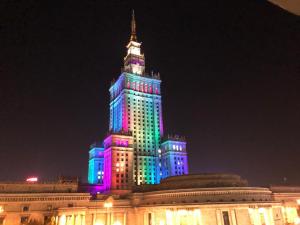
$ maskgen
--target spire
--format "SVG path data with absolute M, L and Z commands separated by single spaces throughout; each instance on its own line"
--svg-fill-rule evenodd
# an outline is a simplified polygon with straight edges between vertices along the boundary
M 141 45 L 142 44 L 137 41 L 136 30 L 136 24 L 134 12 L 132 9 L 131 29 L 130 41 L 129 42 L 126 47 L 127 47 L 127 54 L 125 58 L 124 59 L 124 71 L 134 74 L 143 75 L 145 71 L 145 60 L 144 56 L 141 52 Z
M 134 10 L 132 10 L 132 14 L 131 27 L 131 34 L 130 41 L 137 41 L 136 30 L 136 24 L 135 19 Z

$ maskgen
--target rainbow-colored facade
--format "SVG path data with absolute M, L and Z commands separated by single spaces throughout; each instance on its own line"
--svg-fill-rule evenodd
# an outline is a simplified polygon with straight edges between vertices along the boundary
M 88 179 L 90 184 L 96 184 L 104 186 L 100 189 L 104 191 L 115 190 L 125 190 L 130 189 L 133 185 L 150 184 L 158 184 L 162 178 L 188 173 L 188 167 L 185 141 L 181 140 L 175 146 L 182 146 L 177 149 L 184 149 L 184 153 L 172 152 L 162 149 L 166 145 L 162 145 L 162 140 L 164 136 L 162 113 L 161 88 L 161 82 L 159 74 L 154 74 L 148 75 L 145 71 L 145 60 L 144 56 L 141 52 L 141 43 L 137 42 L 135 18 L 133 13 L 131 24 L 131 35 L 130 40 L 127 46 L 127 54 L 124 59 L 124 67 L 122 72 L 118 79 L 112 84 L 109 90 L 110 94 L 110 110 L 109 135 L 105 139 L 102 145 L 98 147 L 100 153 L 94 155 L 95 147 L 90 150 L 89 172 Z M 180 172 L 174 170 L 174 160 L 178 163 L 178 154 L 180 154 Z M 168 143 L 173 140 L 164 139 L 164 143 Z M 103 167 L 101 163 L 105 163 Z M 99 174 L 104 175 L 99 177 Z

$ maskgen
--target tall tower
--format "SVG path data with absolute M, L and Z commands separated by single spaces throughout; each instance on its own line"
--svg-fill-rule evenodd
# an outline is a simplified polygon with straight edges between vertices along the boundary
M 112 83 L 109 89 L 110 95 L 110 109 L 109 132 L 102 144 L 91 148 L 90 152 L 89 171 L 89 183 L 96 185 L 96 190 L 101 192 L 114 191 L 121 193 L 131 189 L 133 185 L 150 184 L 156 184 L 160 182 L 161 178 L 178 175 L 187 174 L 188 170 L 186 144 L 184 140 L 176 138 L 166 139 L 161 143 L 164 134 L 162 114 L 161 89 L 161 82 L 159 74 L 147 74 L 145 70 L 145 58 L 141 51 L 141 43 L 137 41 L 136 24 L 134 12 L 132 12 L 130 41 L 127 45 L 127 53 L 124 59 L 124 66 L 120 75 L 117 80 Z
M 158 75 L 149 75 L 145 73 L 145 59 L 143 54 L 141 54 L 141 43 L 137 42 L 135 17 L 133 12 L 131 24 L 131 35 L 130 40 L 127 46 L 127 54 L 124 59 L 124 66 L 123 71 L 116 82 L 113 83 L 110 88 L 110 122 L 109 129 L 113 132 L 128 131 L 132 133 L 133 137 L 134 148 L 133 163 L 133 179 L 136 184 L 157 184 L 160 180 L 160 168 L 158 167 L 159 157 L 160 142 L 163 135 L 163 130 L 162 111 L 160 85 L 161 81 Z

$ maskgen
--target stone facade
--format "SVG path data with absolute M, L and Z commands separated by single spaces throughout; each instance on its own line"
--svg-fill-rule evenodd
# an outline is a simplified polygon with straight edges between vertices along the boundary
M 69 184 L 54 184 L 53 187 L 60 185 L 60 193 L 52 191 L 44 192 L 44 184 L 23 184 L 24 189 L 16 193 L 14 188 L 0 192 L 0 223 L 5 225 L 26 224 L 30 221 L 38 221 L 42 224 L 69 225 L 272 225 L 297 224 L 299 219 L 300 187 L 276 187 L 266 188 L 245 186 L 245 181 L 234 175 L 215 174 L 207 175 L 196 175 L 172 177 L 163 180 L 161 188 L 157 185 L 135 189 L 130 193 L 118 195 L 112 193 L 95 195 L 85 192 L 77 192 L 69 193 Z M 185 188 L 179 181 L 183 179 L 185 180 Z M 217 187 L 211 187 L 214 182 Z

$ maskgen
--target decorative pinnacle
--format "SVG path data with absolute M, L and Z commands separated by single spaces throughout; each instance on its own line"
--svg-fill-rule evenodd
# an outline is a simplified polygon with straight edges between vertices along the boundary
M 136 24 L 135 19 L 134 10 L 132 10 L 132 14 L 131 27 L 131 34 L 130 41 L 137 41 L 136 30 Z

